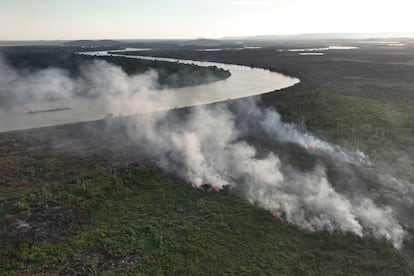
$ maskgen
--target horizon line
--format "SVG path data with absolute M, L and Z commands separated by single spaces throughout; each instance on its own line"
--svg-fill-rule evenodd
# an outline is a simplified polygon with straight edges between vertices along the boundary
M 379 35 L 383 37 L 368 37 L 363 39 L 376 38 L 414 38 L 414 32 L 313 32 L 311 33 L 299 33 L 277 34 L 246 35 L 234 35 L 224 36 L 219 38 L 207 37 L 179 38 L 180 37 L 172 38 L 73 38 L 63 39 L 65 38 L 57 39 L 4 39 L 6 40 L 0 39 L 1 42 L 5 42 L 44 41 L 80 41 L 84 40 L 97 41 L 107 40 L 118 41 L 129 41 L 134 40 L 138 41 L 151 40 L 157 40 L 161 41 L 170 40 L 181 40 L 185 41 L 192 40 L 223 40 L 238 39 L 242 38 L 247 39 L 261 38 L 270 37 L 268 38 L 277 37 L 284 37 L 307 36 L 328 35 L 335 36 L 358 35 L 362 36 L 373 35 Z M 345 37 L 339 37 L 342 39 Z

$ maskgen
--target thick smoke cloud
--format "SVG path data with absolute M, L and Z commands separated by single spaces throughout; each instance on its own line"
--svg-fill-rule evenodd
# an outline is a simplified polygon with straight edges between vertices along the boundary
M 244 100 L 231 107 L 224 104 L 194 108 L 190 115 L 183 119 L 171 118 L 165 114 L 158 114 L 156 118 L 137 119 L 130 127 L 130 135 L 141 145 L 145 145 L 148 154 L 156 160 L 163 169 L 170 171 L 177 172 L 197 187 L 208 182 L 214 188 L 221 189 L 225 186 L 242 190 L 250 202 L 272 212 L 287 212 L 287 221 L 309 230 L 318 230 L 351 232 L 359 236 L 370 235 L 387 238 L 397 247 L 401 247 L 405 233 L 392 206 L 381 205 L 372 199 L 364 186 L 371 176 L 357 176 L 353 170 L 363 167 L 369 169 L 371 165 L 367 157 L 360 153 L 347 152 L 338 147 L 316 138 L 308 133 L 301 133 L 294 125 L 283 123 L 275 110 L 261 108 L 252 100 Z M 247 142 L 245 138 L 254 135 L 267 135 L 267 139 L 283 143 L 291 143 L 319 157 L 312 170 L 303 171 L 281 161 L 277 152 L 269 148 L 263 157 L 256 148 Z M 345 169 L 339 176 L 328 177 L 327 169 L 334 164 L 334 169 Z M 316 146 L 310 147 L 309 142 Z
M 143 152 L 165 170 L 176 173 L 188 180 L 196 188 L 208 183 L 217 190 L 228 187 L 244 194 L 248 201 L 271 212 L 286 212 L 288 221 L 304 229 L 350 232 L 360 236 L 369 235 L 390 240 L 396 248 L 401 247 L 406 234 L 402 222 L 397 219 L 401 212 L 412 207 L 414 191 L 411 184 L 379 172 L 363 152 L 346 150 L 317 138 L 311 134 L 299 129 L 293 124 L 284 123 L 276 110 L 260 107 L 257 97 L 229 103 L 195 107 L 185 114 L 178 112 L 161 112 L 140 116 L 128 121 L 128 136 L 135 142 L 139 152 Z M 160 109 L 164 106 L 172 106 L 176 100 L 172 94 L 155 91 L 157 76 L 151 71 L 144 75 L 128 76 L 119 68 L 99 60 L 85 66 L 79 79 L 71 79 L 67 72 L 57 69 L 49 69 L 31 73 L 16 72 L 0 62 L 0 94 L 16 101 L 40 101 L 79 96 L 87 97 L 108 96 L 105 107 L 107 111 L 118 110 L 131 101 L 140 112 Z M 305 158 L 301 166 L 289 161 L 298 157 Z M 400 204 L 399 198 L 407 198 Z

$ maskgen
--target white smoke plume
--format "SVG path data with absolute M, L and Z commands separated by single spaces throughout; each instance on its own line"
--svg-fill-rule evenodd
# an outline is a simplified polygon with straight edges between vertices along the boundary
M 352 181 L 365 181 L 345 172 L 342 177 L 347 177 L 338 189 L 329 179 L 326 166 L 323 161 L 318 161 L 312 170 L 304 172 L 294 168 L 289 164 L 284 164 L 278 157 L 278 153 L 271 150 L 262 157 L 257 150 L 244 139 L 246 129 L 260 128 L 256 135 L 267 134 L 270 139 L 298 145 L 321 156 L 326 155 L 326 161 L 335 162 L 348 169 L 355 163 L 359 166 L 369 166 L 365 159 L 359 160 L 339 147 L 320 140 L 309 134 L 302 133 L 292 125 L 281 122 L 280 117 L 275 110 L 259 108 L 254 101 L 248 100 L 243 102 L 235 109 L 247 111 L 239 117 L 249 116 L 254 125 L 242 120 L 225 105 L 208 106 L 194 108 L 190 116 L 180 120 L 176 118 L 171 119 L 164 113 L 150 119 L 138 119 L 132 123 L 130 135 L 141 145 L 145 146 L 151 155 L 164 169 L 179 173 L 196 187 L 209 182 L 213 188 L 221 189 L 225 186 L 243 190 L 248 201 L 272 212 L 281 211 L 287 212 L 287 221 L 309 230 L 318 230 L 351 232 L 360 236 L 371 234 L 377 237 L 385 237 L 398 248 L 402 245 L 405 233 L 402 226 L 396 218 L 396 214 L 390 206 L 382 206 L 375 202 L 366 194 L 361 193 L 364 189 L 355 189 L 355 185 L 363 185 L 363 183 L 352 183 Z M 308 142 L 316 143 L 316 150 L 308 148 Z M 244 123 L 248 125 L 237 127 Z
M 248 201 L 271 212 L 286 211 L 288 221 L 304 229 L 351 232 L 359 236 L 370 235 L 388 239 L 397 248 L 401 247 L 405 236 L 403 225 L 397 218 L 396 210 L 402 206 L 395 206 L 393 199 L 382 203 L 378 198 L 386 197 L 384 190 L 393 189 L 393 197 L 404 196 L 411 198 L 414 193 L 409 183 L 404 183 L 394 178 L 381 179 L 367 157 L 361 152 L 347 151 L 338 146 L 333 145 L 282 121 L 276 110 L 259 107 L 256 97 L 232 103 L 195 107 L 186 113 L 174 112 L 160 112 L 140 116 L 128 121 L 128 134 L 140 150 L 155 160 L 161 168 L 181 175 L 196 187 L 209 183 L 213 188 L 222 189 L 227 186 L 243 192 Z M 16 99 L 44 100 L 58 97 L 91 96 L 108 96 L 105 108 L 119 110 L 119 105 L 132 101 L 136 109 L 142 111 L 156 109 L 177 100 L 172 96 L 153 89 L 156 85 L 156 74 L 152 72 L 138 76 L 128 76 L 120 68 L 98 60 L 84 67 L 79 79 L 71 79 L 65 70 L 49 69 L 29 74 L 15 72 L 1 63 L 0 85 L 2 93 L 12 93 Z M 292 145 L 296 148 L 292 156 L 308 156 L 306 169 L 300 168 L 281 157 L 282 151 Z M 258 147 L 252 140 L 267 141 Z M 405 208 L 412 207 L 412 201 L 406 204 Z M 378 195 L 372 194 L 373 188 Z
M 66 71 L 59 69 L 52 68 L 33 72 L 17 72 L 5 64 L 0 57 L 0 96 L 2 96 L 10 102 L 15 102 L 42 101 L 46 99 L 51 100 L 68 97 L 75 94 L 75 86 L 73 80 L 71 80 Z
M 139 75 L 129 76 L 119 67 L 102 60 L 97 60 L 85 63 L 78 78 L 72 78 L 67 70 L 55 68 L 49 68 L 41 70 L 32 71 L 26 70 L 17 71 L 6 64 L 0 56 L 0 95 L 6 98 L 10 103 L 15 103 L 51 102 L 65 99 L 69 99 L 77 96 L 88 97 L 129 97 L 136 93 L 155 89 L 158 77 L 156 72 L 151 70 L 144 74 Z M 150 97 L 149 102 L 156 99 L 155 93 L 148 93 L 147 97 Z
M 155 70 L 150 70 L 143 74 L 130 76 L 119 67 L 102 60 L 98 60 L 86 62 L 80 69 L 80 74 L 76 77 L 71 76 L 68 71 L 56 68 L 49 68 L 41 70 L 15 70 L 2 61 L 0 57 L 0 131 L 4 131 L 61 124 L 82 121 L 96 120 L 109 113 L 122 114 L 133 114 L 150 112 L 158 109 L 165 109 L 165 104 L 172 103 L 171 96 L 161 90 L 154 89 L 158 84 L 158 76 Z M 70 109 L 66 112 L 42 112 L 34 116 L 29 112 L 58 109 Z

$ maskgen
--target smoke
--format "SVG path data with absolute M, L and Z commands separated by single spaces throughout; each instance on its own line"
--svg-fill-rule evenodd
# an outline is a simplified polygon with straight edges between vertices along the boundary
M 72 99 L 75 97 L 94 98 L 99 97 L 107 97 L 109 101 L 117 99 L 125 100 L 125 98 L 131 97 L 136 93 L 142 93 L 156 90 L 158 76 L 156 72 L 152 70 L 140 75 L 129 76 L 119 67 L 102 60 L 97 60 L 90 62 L 86 62 L 80 69 L 80 75 L 76 78 L 71 77 L 67 70 L 56 68 L 49 68 L 35 71 L 29 70 L 15 70 L 9 66 L 0 56 L 0 96 L 2 100 L 1 106 L 53 102 Z M 149 99 L 148 102 L 155 99 L 157 97 L 156 93 L 146 93 L 145 96 L 154 99 Z
M 129 76 L 119 67 L 102 60 L 95 60 L 94 62 L 88 63 L 81 68 L 82 87 L 85 95 L 92 97 L 96 97 L 104 95 L 109 96 L 132 96 L 134 93 L 143 92 L 143 89 L 152 91 L 156 88 L 158 76 L 156 72 L 152 70 L 140 75 Z M 145 100 L 143 101 L 147 102 L 150 100 Z
M 358 176 L 358 171 L 363 167 L 370 171 L 372 166 L 367 157 L 358 152 L 352 153 L 317 138 L 308 133 L 302 133 L 294 125 L 283 123 L 275 110 L 260 108 L 253 99 L 239 101 L 231 106 L 224 104 L 192 108 L 191 114 L 178 118 L 170 113 L 163 113 L 151 118 L 139 118 L 130 124 L 130 136 L 139 144 L 146 148 L 147 154 L 156 160 L 163 169 L 180 174 L 196 187 L 209 182 L 213 188 L 222 189 L 226 186 L 242 191 L 249 202 L 272 212 L 281 211 L 287 212 L 287 221 L 308 230 L 340 231 L 351 232 L 360 236 L 369 235 L 389 239 L 397 249 L 402 246 L 405 232 L 392 207 L 376 201 L 369 196 L 368 185 L 370 181 L 380 181 L 373 175 Z M 285 144 L 289 143 L 295 145 L 316 158 L 316 161 L 309 160 L 305 162 L 314 163 L 310 170 L 302 170 L 280 159 L 277 152 L 270 147 L 260 152 L 247 141 L 247 137 L 264 135 L 270 141 Z M 330 169 L 339 171 L 339 175 L 328 176 Z M 308 143 L 313 143 L 316 148 L 310 148 Z M 381 188 L 379 183 L 378 189 L 381 194 Z
M 379 238 L 386 238 L 397 248 L 401 247 L 406 234 L 402 222 L 398 220 L 401 210 L 411 209 L 414 192 L 411 184 L 380 173 L 363 152 L 347 150 L 320 139 L 305 131 L 299 129 L 293 124 L 284 123 L 276 110 L 259 106 L 257 97 L 232 102 L 191 108 L 189 112 L 160 112 L 139 116 L 127 122 L 128 137 L 135 142 L 138 151 L 153 159 L 164 170 L 176 173 L 188 180 L 196 188 L 208 183 L 214 188 L 221 189 L 228 187 L 243 194 L 248 201 L 271 212 L 286 211 L 287 221 L 307 230 L 341 231 L 354 233 L 359 236 L 372 235 Z M 96 61 L 83 66 L 79 79 L 72 79 L 66 71 L 55 69 L 48 69 L 32 73 L 16 72 L 0 61 L 0 95 L 17 102 L 41 101 L 75 97 L 106 97 L 105 110 L 121 110 L 123 105 L 130 106 L 129 102 L 133 102 L 135 110 L 142 112 L 160 109 L 164 106 L 174 106 L 175 95 L 156 90 L 158 77 L 152 70 L 143 75 L 129 76 L 120 68 L 103 61 Z M 408 198 L 402 205 L 397 198 Z
M 1 105 L 30 102 L 38 102 L 46 100 L 52 101 L 55 100 L 68 97 L 75 94 L 75 83 L 69 76 L 68 72 L 64 70 L 53 68 L 31 72 L 27 71 L 19 72 L 14 70 L 6 64 L 0 56 L 0 95 L 3 100 Z

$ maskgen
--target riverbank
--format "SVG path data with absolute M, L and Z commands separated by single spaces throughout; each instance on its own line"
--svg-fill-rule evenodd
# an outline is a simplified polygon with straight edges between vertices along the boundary
M 96 120 L 104 117 L 108 114 L 125 115 L 139 114 L 190 106 L 200 105 L 257 95 L 273 90 L 277 90 L 299 83 L 298 79 L 266 70 L 241 66 L 206 62 L 167 60 L 125 58 L 117 52 L 117 56 L 112 56 L 106 51 L 85 52 L 74 57 L 82 56 L 86 61 L 105 60 L 110 63 L 95 63 L 84 66 L 82 70 L 78 68 L 85 76 L 81 80 L 58 74 L 50 76 L 63 84 L 46 91 L 38 91 L 31 96 L 37 101 L 6 106 L 0 109 L 0 131 L 56 125 L 84 121 Z M 142 73 L 142 68 L 146 68 L 146 73 L 128 76 L 116 66 L 125 67 L 128 74 L 138 71 Z M 47 112 L 32 114 L 29 110 L 49 110 L 57 108 L 60 112 L 52 114 Z M 26 90 L 47 89 L 42 87 L 34 87 L 29 81 Z M 48 76 L 50 72 L 46 70 L 31 77 L 36 79 L 39 74 Z M 21 99 L 30 99 L 29 95 L 19 95 Z M 78 95 L 79 88 L 85 90 L 84 94 Z M 73 55 L 73 50 L 63 51 L 65 55 L 69 53 Z M 68 65 L 58 59 L 57 64 Z M 178 83 L 186 83 L 187 87 L 181 87 Z M 48 78 L 37 82 L 48 83 Z M 81 61 L 76 61 L 75 65 L 80 66 Z M 25 87 L 25 83 L 22 78 L 21 86 Z M 197 68 L 187 74 L 190 68 Z M 62 110 L 62 106 L 71 108 Z M 185 82 L 186 77 L 192 80 Z M 44 93 L 47 98 L 41 99 Z M 163 83 L 167 87 L 160 88 Z

